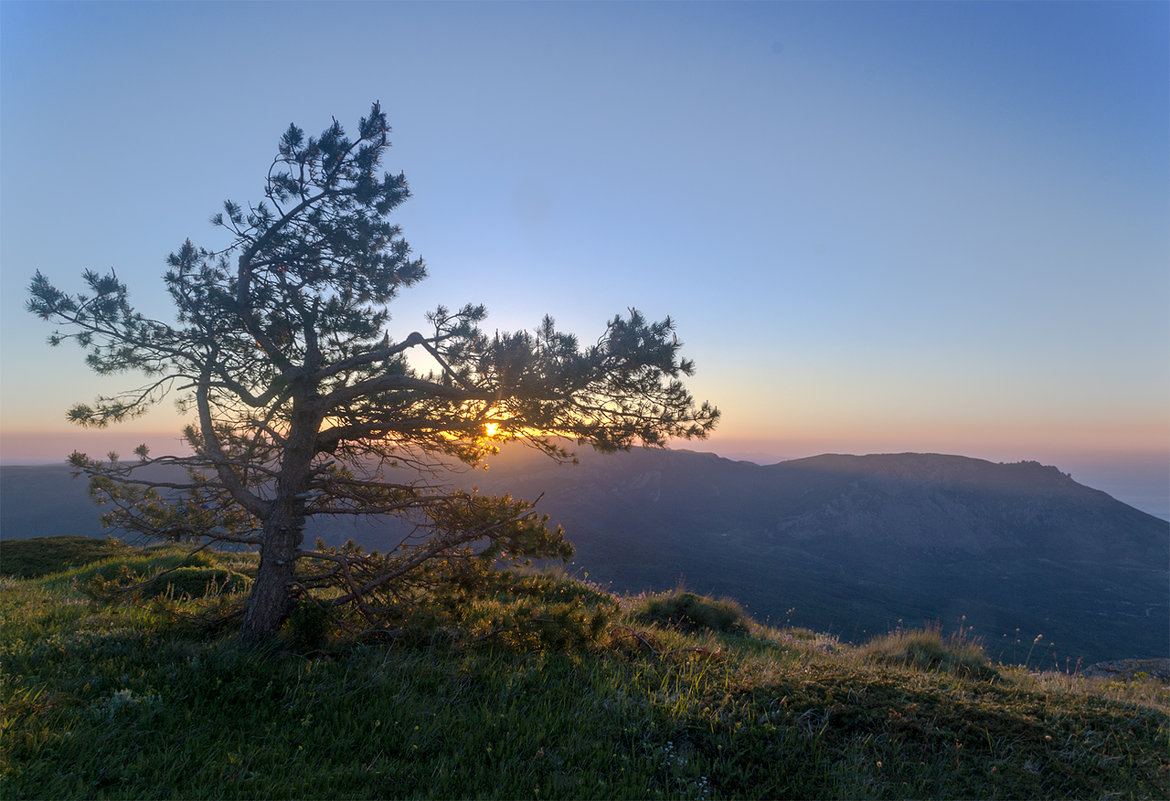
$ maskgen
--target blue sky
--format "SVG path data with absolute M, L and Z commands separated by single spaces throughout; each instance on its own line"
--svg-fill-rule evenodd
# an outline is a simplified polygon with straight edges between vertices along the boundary
M 168 315 L 160 278 L 165 256 L 188 237 L 208 247 L 222 244 L 206 221 L 225 199 L 256 200 L 278 137 L 291 120 L 315 134 L 335 116 L 349 127 L 379 98 L 394 128 L 387 169 L 405 171 L 415 195 L 397 217 L 432 276 L 395 304 L 394 333 L 404 337 L 436 303 L 484 302 L 501 330 L 533 326 L 545 312 L 588 341 L 627 306 L 674 319 L 699 369 L 691 388 L 724 409 L 724 422 L 711 442 L 688 446 L 766 462 L 823 452 L 932 451 L 1057 464 L 1083 481 L 1166 515 L 1170 480 L 1170 6 L 1164 3 L 229 3 L 3 3 L 0 17 L 0 459 L 19 462 L 148 438 L 158 452 L 179 429 L 169 406 L 117 433 L 68 431 L 66 408 L 134 378 L 94 379 L 75 350 L 45 347 L 46 325 L 22 311 L 25 285 L 36 268 L 69 287 L 84 268 L 117 268 L 146 312 Z

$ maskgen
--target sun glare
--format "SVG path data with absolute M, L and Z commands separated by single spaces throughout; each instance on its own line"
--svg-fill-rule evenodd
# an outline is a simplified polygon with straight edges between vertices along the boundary
M 484 434 L 487 439 L 495 438 L 499 432 L 499 424 L 495 422 L 488 422 L 484 424 Z

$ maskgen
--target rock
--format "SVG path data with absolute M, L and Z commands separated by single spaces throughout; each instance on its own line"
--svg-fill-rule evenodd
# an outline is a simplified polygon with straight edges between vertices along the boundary
M 1105 677 L 1119 681 L 1149 678 L 1155 679 L 1164 683 L 1170 683 L 1170 659 L 1126 659 L 1096 663 L 1084 670 L 1081 674 L 1087 677 Z

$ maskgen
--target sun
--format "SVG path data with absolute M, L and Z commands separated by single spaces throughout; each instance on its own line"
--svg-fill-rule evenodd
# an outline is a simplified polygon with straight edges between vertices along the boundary
M 485 437 L 491 439 L 496 437 L 499 432 L 499 423 L 493 422 L 486 422 L 484 425 L 484 433 Z

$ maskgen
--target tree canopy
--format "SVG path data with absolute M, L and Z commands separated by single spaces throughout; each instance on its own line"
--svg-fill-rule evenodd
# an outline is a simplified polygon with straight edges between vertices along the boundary
M 154 456 L 142 445 L 135 460 L 97 459 L 75 452 L 70 462 L 91 476 L 92 492 L 110 505 L 109 524 L 165 539 L 240 543 L 260 549 L 260 568 L 242 617 L 245 640 L 260 641 L 277 631 L 297 596 L 319 594 L 333 604 L 355 604 L 371 627 L 385 625 L 385 610 L 431 582 L 456 580 L 503 560 L 569 556 L 570 547 L 526 501 L 449 489 L 438 477 L 453 460 L 474 466 L 501 441 L 521 439 L 557 458 L 567 458 L 564 440 L 609 451 L 707 435 L 718 419 L 718 409 L 695 401 L 682 382 L 695 366 L 682 356 L 672 321 L 651 322 L 633 309 L 608 321 L 597 342 L 583 346 L 546 316 L 533 331 L 486 333 L 484 306 L 439 307 L 426 316 L 426 328 L 392 339 L 387 308 L 400 290 L 425 278 L 426 270 L 389 216 L 410 194 L 405 175 L 378 172 L 389 142 L 386 116 L 376 102 L 351 139 L 335 119 L 317 138 L 290 124 L 267 171 L 262 201 L 244 206 L 228 200 L 211 221 L 227 239 L 217 250 L 186 242 L 167 258 L 165 283 L 177 313 L 172 323 L 151 319 L 136 310 L 116 272 L 84 271 L 85 292 L 66 294 L 37 271 L 30 288 L 29 311 L 59 325 L 49 343 L 76 342 L 97 373 L 139 372 L 146 380 L 130 391 L 72 407 L 67 417 L 79 425 L 101 427 L 135 417 L 170 395 L 192 420 L 183 432 L 190 454 Z M 410 521 L 410 534 L 391 552 L 367 554 L 355 546 L 304 548 L 306 518 L 394 514 Z M 414 479 L 390 478 L 386 468 L 391 464 L 416 468 Z M 182 467 L 159 476 L 158 465 Z

